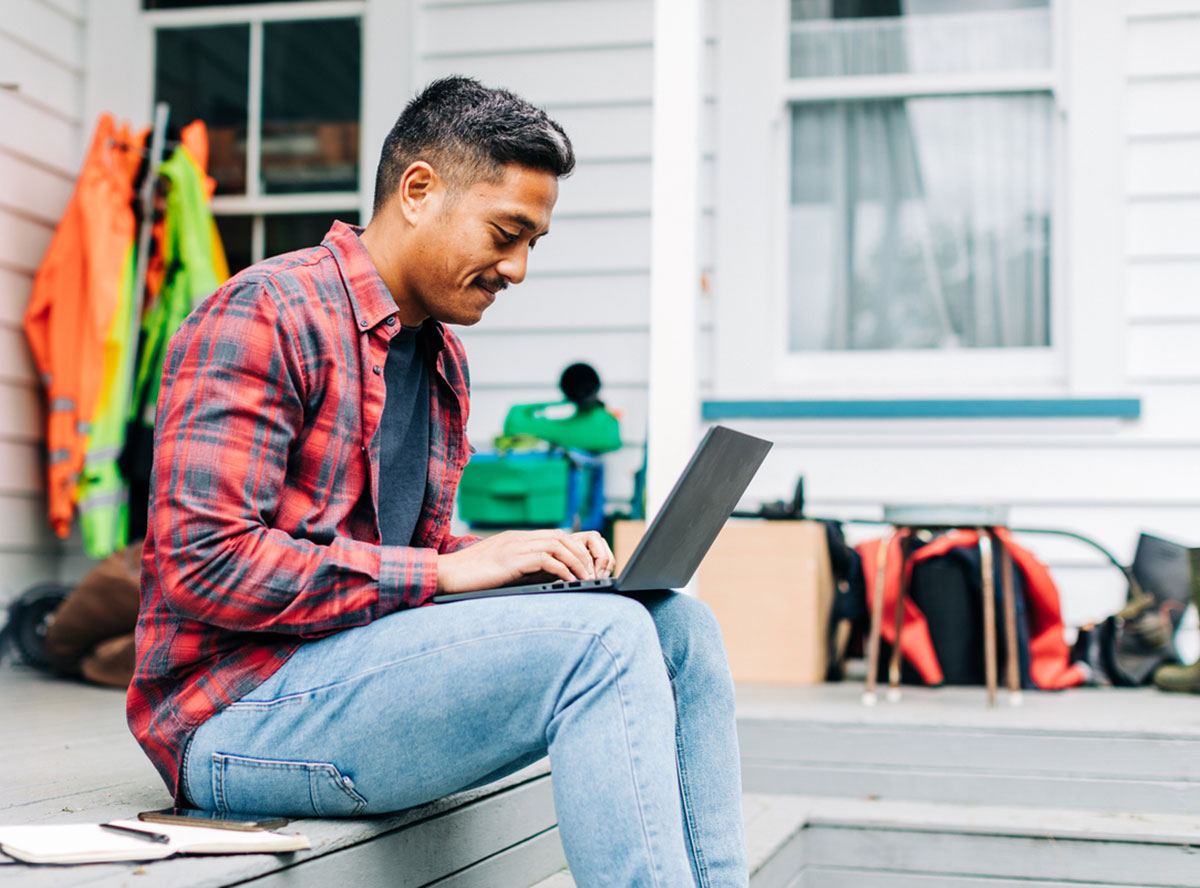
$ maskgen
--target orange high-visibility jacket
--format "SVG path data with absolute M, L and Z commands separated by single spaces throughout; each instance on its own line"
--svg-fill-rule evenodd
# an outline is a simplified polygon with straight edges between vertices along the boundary
M 118 127 L 110 114 L 101 115 L 73 194 L 34 280 L 32 295 L 24 317 L 24 329 L 47 392 L 48 499 L 50 524 L 60 538 L 68 535 L 74 506 L 77 482 L 84 463 L 89 428 L 101 384 L 105 344 L 119 302 L 121 277 L 135 241 L 134 184 L 147 132 L 132 133 L 126 123 Z

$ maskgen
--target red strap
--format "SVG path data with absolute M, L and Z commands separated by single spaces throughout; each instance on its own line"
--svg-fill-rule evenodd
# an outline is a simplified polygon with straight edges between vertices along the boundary
M 1025 582 L 1031 677 L 1037 688 L 1058 689 L 1079 685 L 1085 679 L 1082 670 L 1069 664 L 1069 649 L 1063 637 L 1063 626 L 1057 589 L 1047 569 L 1031 552 L 1015 543 L 1007 530 L 998 527 L 995 534 L 1011 553 L 1015 565 L 1022 572 Z M 936 685 L 942 683 L 943 677 L 924 616 L 907 596 L 904 605 L 904 623 L 901 640 L 901 652 L 917 670 L 927 684 Z M 880 634 L 891 643 L 895 642 L 894 609 L 900 586 L 900 536 L 892 535 L 888 549 L 884 583 L 884 611 Z M 905 564 L 906 578 L 910 580 L 915 563 L 944 554 L 955 548 L 978 546 L 978 532 L 969 530 L 952 530 L 912 553 Z M 868 606 L 873 607 L 877 569 L 877 554 L 881 540 L 870 540 L 856 547 L 863 559 Z

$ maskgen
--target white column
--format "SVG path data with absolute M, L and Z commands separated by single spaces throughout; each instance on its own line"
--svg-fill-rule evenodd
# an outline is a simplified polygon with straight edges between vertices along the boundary
M 655 515 L 698 440 L 699 423 L 696 306 L 700 283 L 698 248 L 702 18 L 700 0 L 655 0 L 650 321 L 647 516 Z

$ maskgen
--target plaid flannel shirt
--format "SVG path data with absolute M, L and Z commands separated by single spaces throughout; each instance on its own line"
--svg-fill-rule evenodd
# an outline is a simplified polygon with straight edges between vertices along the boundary
M 469 401 L 467 363 L 460 341 L 440 324 L 426 324 L 425 346 L 431 363 L 429 461 L 424 504 L 411 548 L 381 546 L 377 510 L 380 452 L 376 434 L 385 400 L 383 367 L 398 324 L 396 306 L 353 227 L 336 222 L 322 244 L 255 265 L 226 283 L 191 314 L 170 343 L 159 402 L 148 530 L 142 565 L 136 672 L 126 700 L 130 729 L 179 800 L 181 754 L 194 729 L 266 680 L 307 639 L 316 639 L 428 601 L 436 590 L 437 557 L 475 540 L 448 534 L 453 500 L 469 451 L 465 430 Z

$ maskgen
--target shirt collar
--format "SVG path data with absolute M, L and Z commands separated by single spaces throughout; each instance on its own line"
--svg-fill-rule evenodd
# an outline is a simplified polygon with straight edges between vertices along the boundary
M 366 332 L 397 312 L 397 306 L 360 238 L 363 228 L 335 220 L 322 244 L 331 251 L 343 278 L 358 330 Z M 431 319 L 422 325 L 421 333 L 428 337 L 437 351 L 444 347 L 444 335 L 441 323 Z

